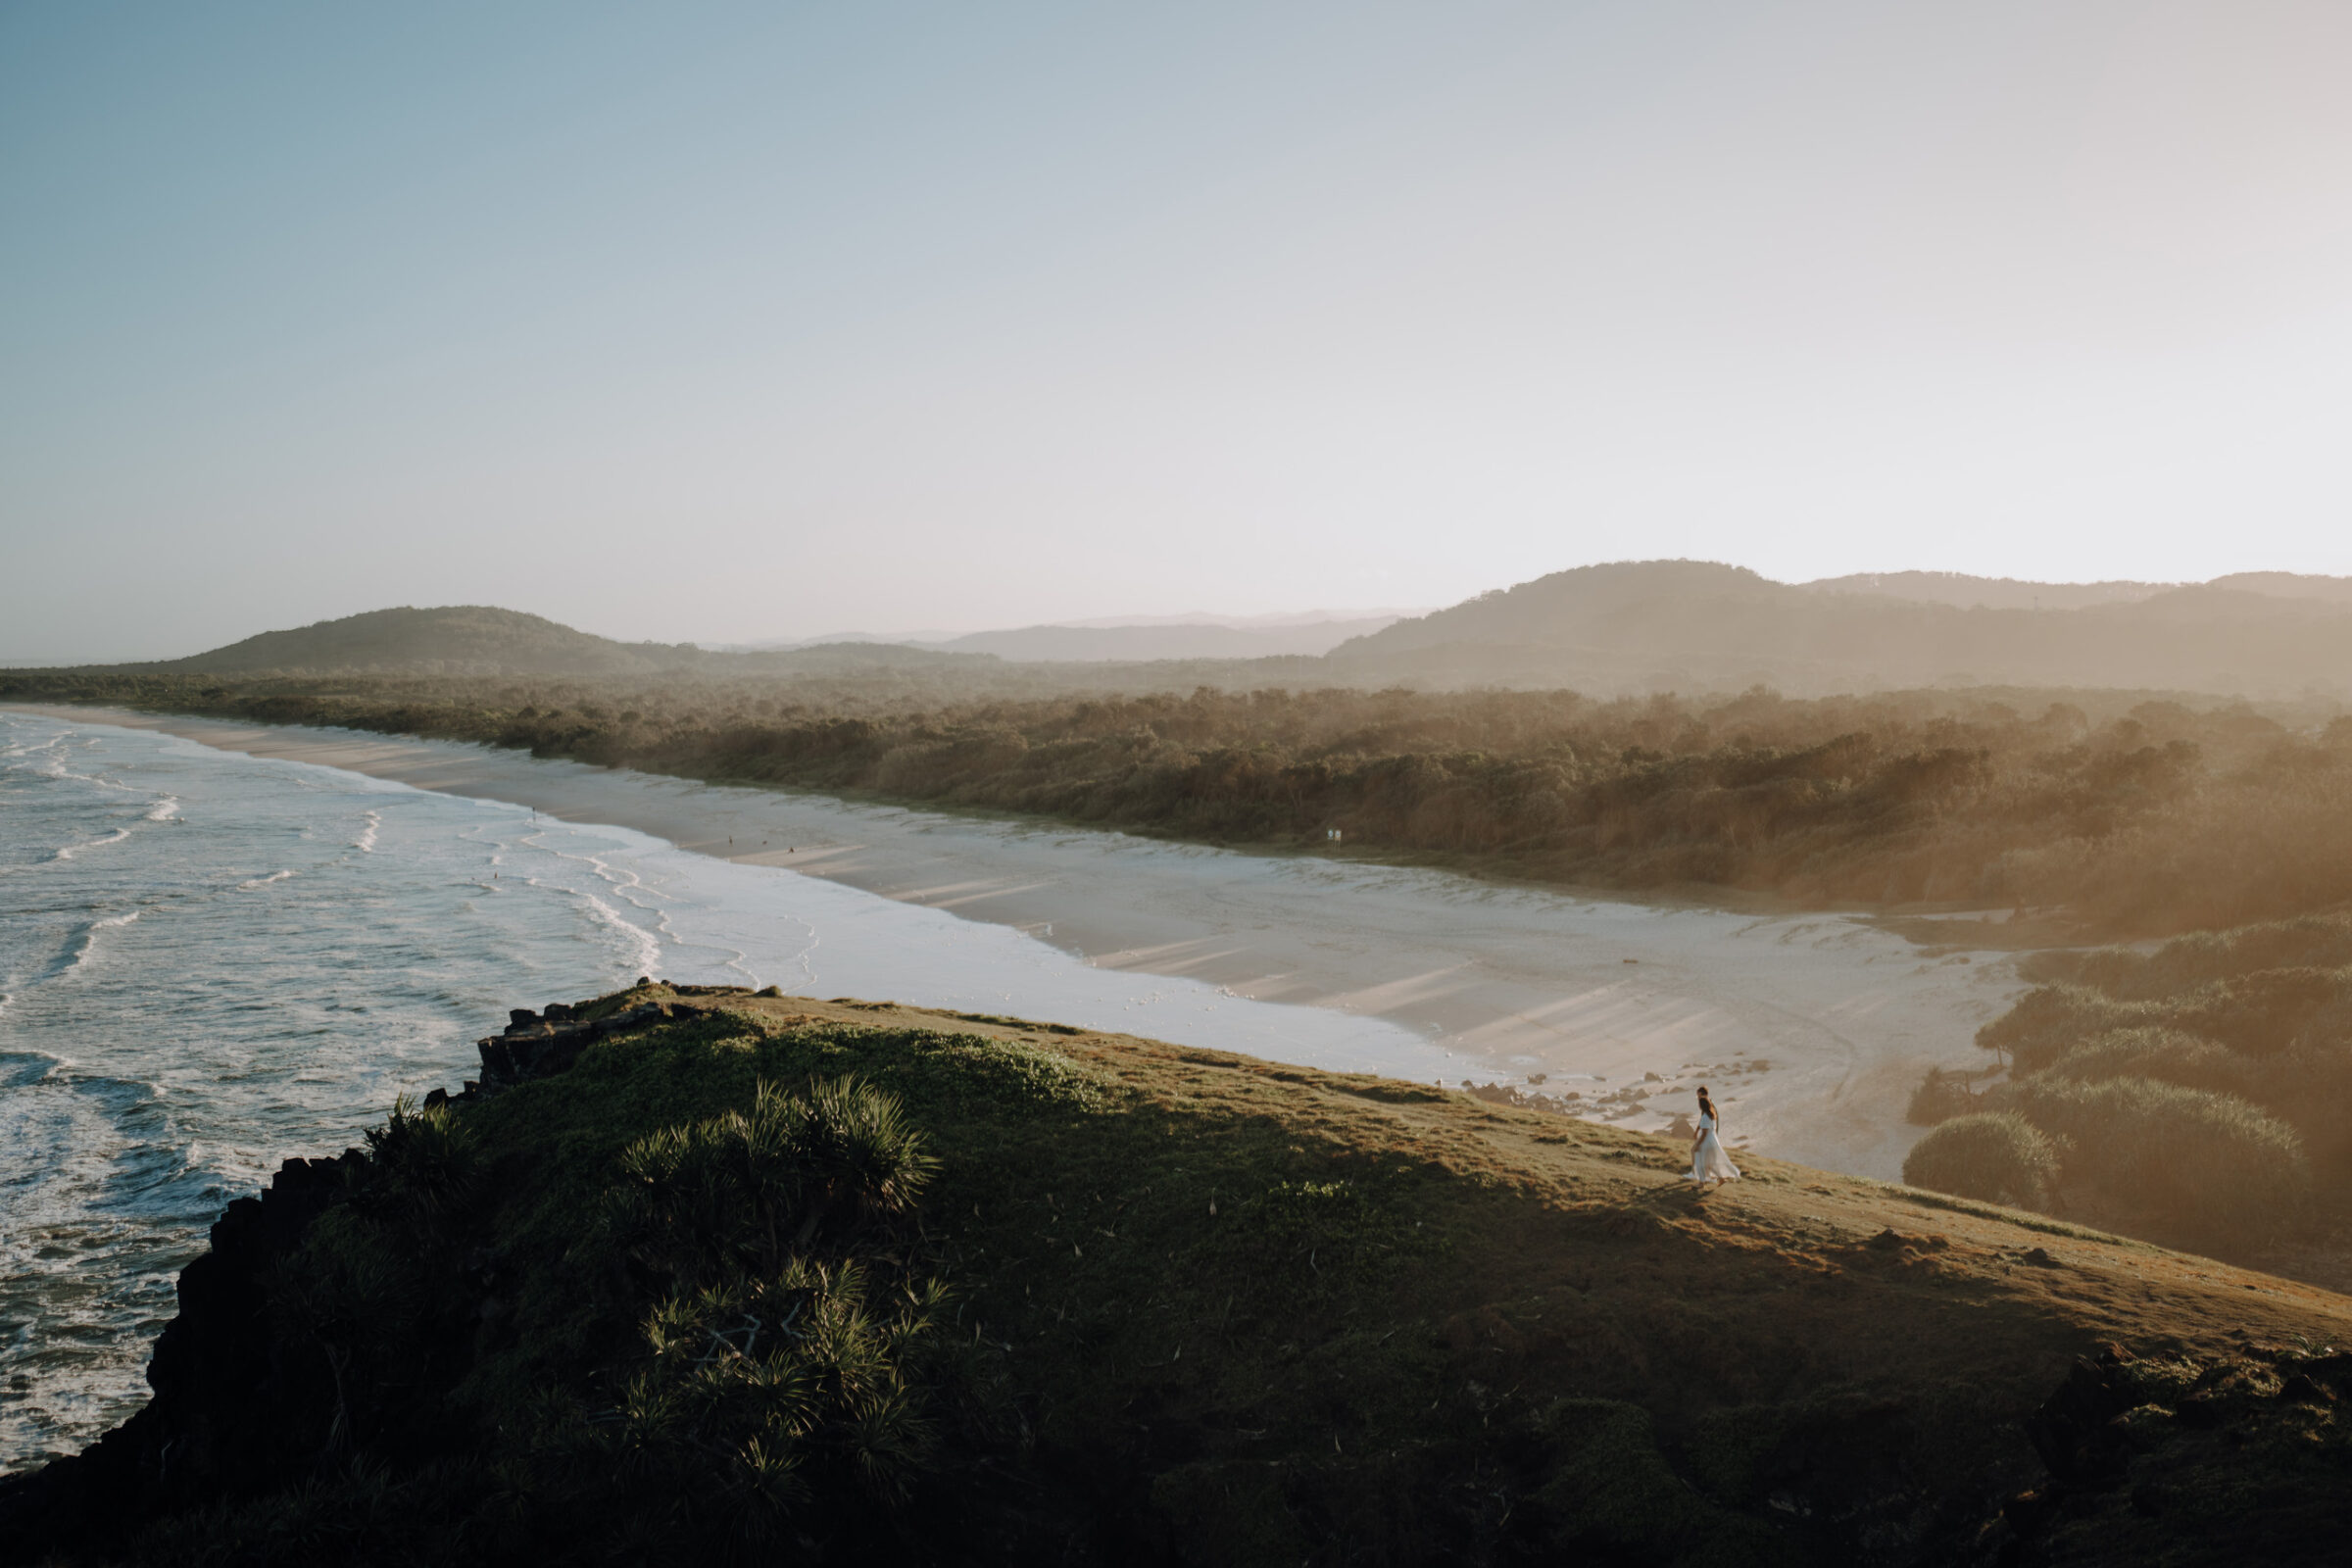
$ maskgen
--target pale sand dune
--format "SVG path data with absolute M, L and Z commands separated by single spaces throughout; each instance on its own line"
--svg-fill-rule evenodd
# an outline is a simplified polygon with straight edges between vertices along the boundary
M 824 797 L 701 785 L 457 744 L 85 710 L 37 709 L 62 716 L 156 728 L 225 749 L 334 765 L 431 789 L 514 802 L 569 819 L 628 826 L 702 853 L 779 867 L 1025 931 L 1102 965 L 1202 980 L 1245 997 L 1381 1016 L 1416 1028 L 1454 1054 L 1448 1080 L 1519 1082 L 1547 1073 L 1546 1091 L 1603 1094 L 1643 1086 L 1658 1097 L 1618 1124 L 1655 1130 L 1690 1106 L 1695 1083 L 1711 1084 L 1735 1145 L 1837 1170 L 1893 1179 L 1918 1132 L 1900 1120 L 1908 1095 L 1928 1067 L 1981 1065 L 1972 1035 L 2021 989 L 2010 960 L 1996 953 L 1926 958 L 1913 945 L 1853 917 L 1769 917 L 1586 899 L 1433 872 L 1321 858 L 1250 855 L 1107 833 L 848 804 Z

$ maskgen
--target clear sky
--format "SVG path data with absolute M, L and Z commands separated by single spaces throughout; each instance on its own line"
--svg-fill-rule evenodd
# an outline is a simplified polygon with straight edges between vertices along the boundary
M 2352 571 L 2352 10 L 2340 0 L 1600 3 L 761 4 L 23 3 L 0 7 L 0 660 L 160 656 L 392 603 L 497 602 L 616 636 L 717 641 L 1158 612 L 1439 603 L 1589 561 L 1686 554 L 1789 578 L 1917 566 L 2049 578 L 2200 578 L 2238 568 Z

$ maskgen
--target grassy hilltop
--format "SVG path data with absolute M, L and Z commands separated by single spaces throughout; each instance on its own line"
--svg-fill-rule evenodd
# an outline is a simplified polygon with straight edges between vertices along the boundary
M 195 1563 L 609 1561 L 1993 1563 L 2312 1561 L 2335 1550 L 2339 1493 L 2351 1474 L 2352 1299 L 2028 1214 L 1756 1159 L 1745 1183 L 1702 1197 L 1677 1179 L 1684 1152 L 1654 1139 L 1433 1090 L 1007 1019 L 650 986 L 578 1007 L 612 1033 L 524 1019 L 496 1049 L 504 1072 L 567 1031 L 577 1063 L 490 1095 L 396 1114 L 362 1155 L 288 1167 L 265 1202 L 234 1207 L 182 1284 L 183 1316 L 158 1349 L 156 1404 L 85 1457 L 0 1491 L 0 1559 Z

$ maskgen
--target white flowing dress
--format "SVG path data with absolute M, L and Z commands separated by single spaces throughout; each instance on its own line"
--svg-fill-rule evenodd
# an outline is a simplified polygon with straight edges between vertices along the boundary
M 1723 1179 L 1737 1180 L 1740 1178 L 1740 1172 L 1719 1141 L 1716 1118 L 1702 1113 L 1699 1123 L 1701 1137 L 1695 1152 L 1690 1179 L 1695 1182 L 1705 1182 Z

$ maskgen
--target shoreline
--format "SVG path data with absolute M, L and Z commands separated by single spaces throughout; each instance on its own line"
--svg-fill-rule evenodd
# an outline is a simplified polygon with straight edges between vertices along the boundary
M 2008 953 L 1989 948 L 1924 950 L 1866 915 L 1725 910 L 1485 881 L 1456 872 L 1327 858 L 1270 856 L 1132 835 L 635 773 L 463 743 L 63 705 L 6 704 L 8 709 L 74 722 L 154 730 L 225 751 L 337 767 L 443 793 L 510 802 L 570 821 L 625 826 L 710 858 L 782 869 L 1026 933 L 1099 966 L 1192 978 L 1249 1000 L 1316 1006 L 1400 1022 L 1448 1053 L 1460 1079 L 1520 1085 L 1541 1076 L 1546 1093 L 1611 1098 L 1605 1120 L 1636 1130 L 1661 1130 L 1706 1081 L 1724 1105 L 1735 1147 L 1854 1174 L 1892 1180 L 1921 1131 L 1901 1122 L 1908 1096 L 1929 1067 L 1981 1066 L 1973 1032 L 2022 990 Z

